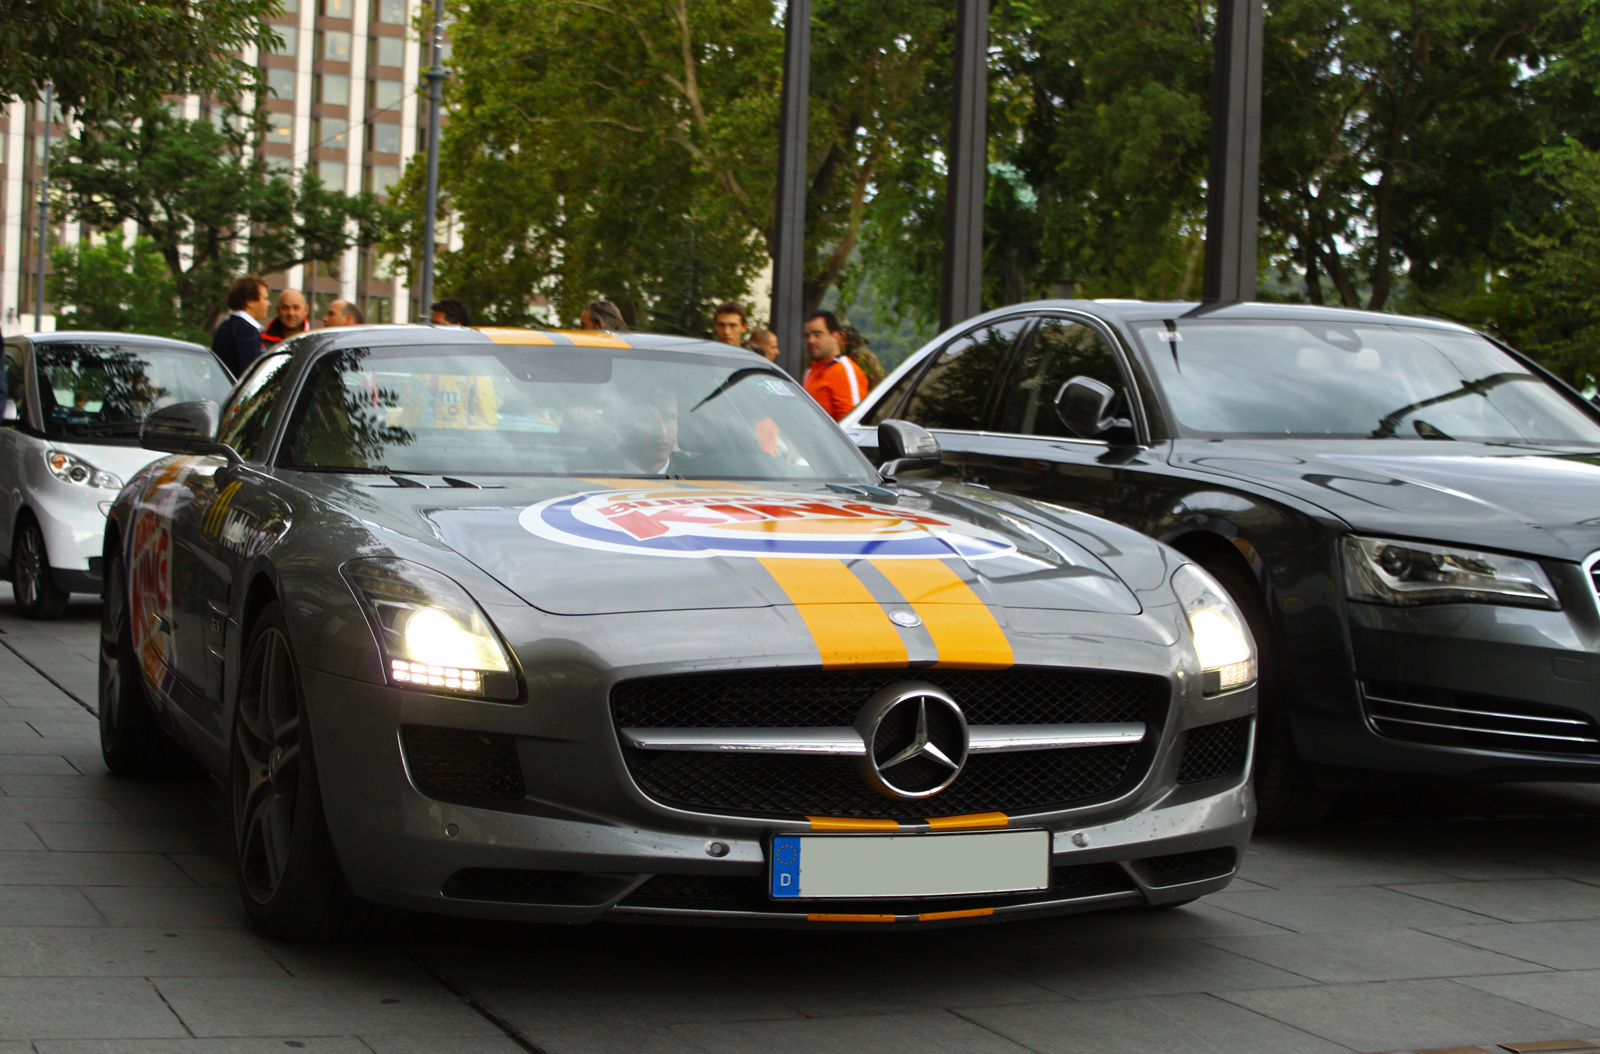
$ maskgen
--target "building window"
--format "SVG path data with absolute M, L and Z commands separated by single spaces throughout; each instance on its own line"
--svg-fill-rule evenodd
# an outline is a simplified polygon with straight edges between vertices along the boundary
M 317 51 L 322 59 L 328 61 L 351 62 L 351 34 L 343 31 L 318 31 L 317 36 L 319 40 Z
M 369 109 L 379 111 L 398 110 L 403 97 L 403 86 L 398 81 L 369 81 L 368 102 Z
M 288 57 L 296 57 L 297 51 L 298 31 L 293 27 L 278 26 L 274 28 L 279 41 L 268 53 Z
M 320 9 L 320 14 L 326 17 L 347 19 L 353 16 L 354 0 L 321 0 Z
M 322 117 L 313 119 L 311 146 L 316 147 L 338 149 L 348 149 L 349 145 L 348 122 L 339 118 Z
M 298 0 L 280 0 L 281 14 L 294 14 L 298 12 Z
M 289 114 L 275 113 L 269 113 L 265 141 L 271 143 L 293 144 L 293 116 Z
M 371 324 L 388 324 L 393 322 L 393 298 L 388 296 L 368 296 L 363 298 L 365 302 L 364 312 L 367 322 Z
M 368 125 L 368 140 L 366 150 L 374 152 L 396 154 L 400 153 L 401 129 L 397 124 L 374 122 Z
M 263 158 L 268 172 L 291 174 L 294 167 L 292 158 L 288 156 L 276 155 L 267 155 Z
M 349 101 L 350 78 L 344 75 L 322 74 L 316 77 L 316 90 L 314 96 L 314 102 L 336 106 L 347 106 Z
M 343 193 L 345 186 L 345 176 L 346 166 L 343 161 L 327 160 L 320 160 L 317 164 L 317 174 L 326 189 Z
M 372 192 L 381 196 L 386 196 L 392 186 L 399 179 L 399 168 L 395 166 L 379 166 L 367 166 L 364 175 L 364 189 Z
M 404 63 L 404 39 L 399 37 L 381 36 L 369 37 L 369 65 L 402 68 Z
M 377 21 L 388 24 L 401 25 L 406 24 L 406 0 L 374 0 L 374 8 Z
M 291 69 L 270 68 L 266 71 L 268 88 L 276 98 L 288 101 L 293 100 L 295 96 L 296 72 Z

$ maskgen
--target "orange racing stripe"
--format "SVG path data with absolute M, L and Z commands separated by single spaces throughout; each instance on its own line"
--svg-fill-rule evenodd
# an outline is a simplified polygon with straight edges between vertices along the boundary
M 941 912 L 923 913 L 918 915 L 918 920 L 923 922 L 962 918 L 966 918 L 990 916 L 994 914 L 994 908 L 981 908 L 977 909 L 958 910 Z
M 905 598 L 922 621 L 938 650 L 939 660 L 935 666 L 975 669 L 994 669 L 1010 667 L 1014 662 L 1013 649 L 992 611 L 949 565 L 939 560 L 896 560 L 882 559 L 869 561 Z
M 891 914 L 834 914 L 812 913 L 807 915 L 807 920 L 814 922 L 861 922 L 892 923 L 896 921 L 896 916 Z
M 885 819 L 841 818 L 808 816 L 812 831 L 898 831 L 900 826 L 897 821 Z
M 879 602 L 841 560 L 761 557 L 759 562 L 774 578 L 806 624 L 819 651 L 824 669 L 877 668 L 900 668 L 908 665 L 908 651 L 898 631 Z
M 931 830 L 961 830 L 1004 827 L 1009 825 L 1009 816 L 1001 812 L 984 813 L 937 817 L 931 817 L 926 820 Z

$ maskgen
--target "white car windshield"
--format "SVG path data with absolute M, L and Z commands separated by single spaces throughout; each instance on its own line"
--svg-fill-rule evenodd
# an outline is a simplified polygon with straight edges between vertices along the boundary
M 143 419 L 154 410 L 180 402 L 207 400 L 222 404 L 232 384 L 220 362 L 209 351 L 139 345 L 39 341 L 34 348 L 44 433 L 51 438 L 137 438 Z
M 484 474 L 876 482 L 871 467 L 800 386 L 765 365 L 752 366 L 751 357 L 586 348 L 422 346 L 351 349 L 329 353 L 313 365 L 290 418 L 279 464 L 307 470 L 408 474 Z
M 1489 341 L 1474 334 L 1403 325 L 1271 321 L 1179 320 L 1136 323 L 1135 328 L 1183 434 L 1196 437 L 1416 438 L 1465 441 L 1587 445 L 1600 443 L 1600 423 L 1568 396 Z

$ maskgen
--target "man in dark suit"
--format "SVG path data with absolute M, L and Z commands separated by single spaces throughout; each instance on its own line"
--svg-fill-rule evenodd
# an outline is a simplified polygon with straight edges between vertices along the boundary
M 213 335 L 212 350 L 236 377 L 242 376 L 246 368 L 260 353 L 262 346 L 262 325 L 268 314 L 270 303 L 268 287 L 257 275 L 247 275 L 235 280 L 227 295 L 227 304 L 231 313 L 218 326 Z

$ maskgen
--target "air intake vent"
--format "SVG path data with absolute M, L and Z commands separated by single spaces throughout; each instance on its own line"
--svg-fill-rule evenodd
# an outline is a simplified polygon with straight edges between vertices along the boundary
M 1191 729 L 1185 734 L 1184 747 L 1177 778 L 1181 785 L 1225 777 L 1241 775 L 1245 760 L 1249 718 L 1240 718 Z
M 405 725 L 401 731 L 408 768 L 418 789 L 431 796 L 486 798 L 512 800 L 524 797 L 525 791 L 514 738 L 508 735 L 429 726 Z
M 1592 719 L 1579 712 L 1510 699 L 1424 686 L 1385 682 L 1364 682 L 1362 688 L 1367 718 L 1374 731 L 1392 738 L 1434 744 L 1544 754 L 1600 754 L 1600 730 Z

